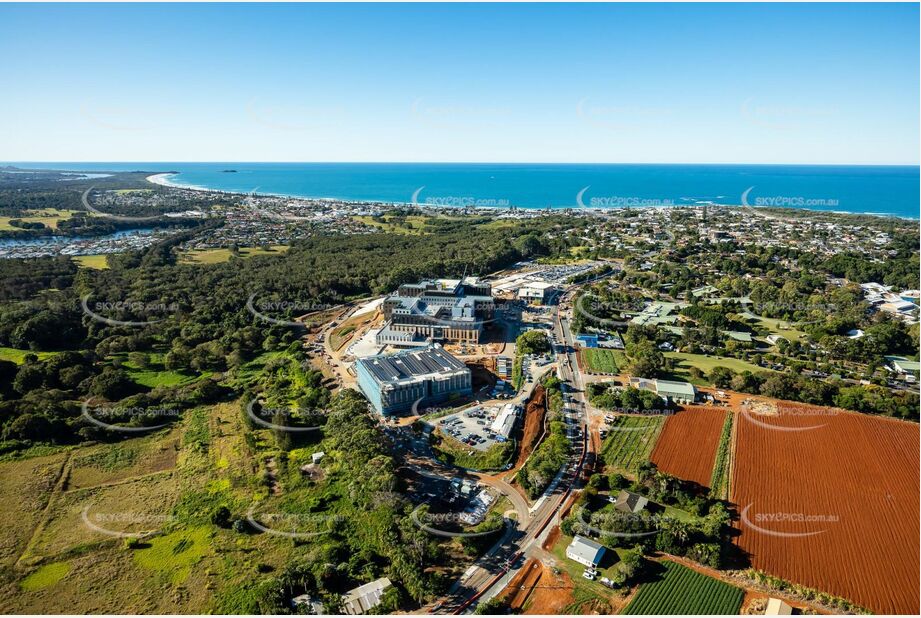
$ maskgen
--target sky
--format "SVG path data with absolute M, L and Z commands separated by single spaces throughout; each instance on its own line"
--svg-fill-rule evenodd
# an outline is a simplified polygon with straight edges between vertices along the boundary
M 324 161 L 901 164 L 919 164 L 919 8 L 917 4 L 678 4 L 268 5 L 218 4 L 104 5 L 1 4 L 0 9 L 0 161 Z

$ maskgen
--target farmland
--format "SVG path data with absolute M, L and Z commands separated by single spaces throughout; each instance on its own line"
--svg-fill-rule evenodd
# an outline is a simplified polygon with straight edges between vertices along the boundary
M 918 613 L 919 534 L 919 430 L 917 425 L 829 409 L 783 403 L 776 414 L 760 415 L 743 411 L 738 418 L 731 498 L 740 511 L 738 547 L 748 554 L 752 567 L 792 582 L 839 596 L 879 613 Z
M 660 437 L 651 455 L 651 459 L 661 471 L 706 487 L 710 485 L 714 463 L 726 414 L 724 409 L 695 407 L 670 415 L 666 420 Z
M 584 368 L 590 373 L 597 374 L 618 374 L 621 370 L 622 365 L 626 363 L 624 353 L 601 348 L 586 348 L 581 351 Z
M 617 416 L 611 426 L 610 433 L 603 443 L 601 451 L 601 457 L 605 464 L 618 470 L 629 472 L 635 471 L 639 465 L 647 461 L 662 427 L 664 416 Z
M 731 440 L 734 417 L 731 413 L 726 415 L 718 446 L 712 474 L 710 486 L 711 490 L 711 495 L 717 498 L 724 499 L 727 497 L 730 465 L 731 449 Z
M 662 571 L 656 580 L 641 585 L 637 594 L 622 614 L 630 615 L 667 614 L 673 615 L 686 614 L 698 615 L 703 614 L 729 615 L 738 614 L 745 593 L 740 589 L 692 570 L 676 563 L 665 561 L 658 565 Z

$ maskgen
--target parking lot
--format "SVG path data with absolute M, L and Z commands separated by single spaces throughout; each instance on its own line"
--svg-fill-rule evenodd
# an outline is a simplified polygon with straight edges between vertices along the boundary
M 499 411 L 499 407 L 475 406 L 457 413 L 449 415 L 437 420 L 435 424 L 443 432 L 454 439 L 481 451 L 486 451 L 501 440 L 489 429 Z

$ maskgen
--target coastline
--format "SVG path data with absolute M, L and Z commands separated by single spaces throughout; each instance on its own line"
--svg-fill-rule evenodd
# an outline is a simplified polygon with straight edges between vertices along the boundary
M 488 205 L 453 206 L 427 203 L 390 201 L 370 199 L 366 200 L 359 200 L 330 197 L 321 197 L 269 192 L 248 192 L 216 189 L 195 185 L 186 185 L 172 181 L 171 177 L 176 176 L 180 172 L 160 172 L 146 177 L 147 181 L 153 184 L 170 188 L 229 195 L 247 196 L 252 194 L 262 197 L 282 198 L 346 204 L 364 204 L 380 206 L 409 206 L 413 207 L 452 210 L 463 209 L 490 210 L 515 210 L 535 213 L 551 211 L 579 211 L 598 212 L 640 209 L 693 208 L 705 206 L 736 208 L 750 211 L 761 216 L 770 217 L 767 213 L 757 213 L 761 210 L 772 211 L 788 211 L 800 213 L 833 214 L 843 216 L 869 216 L 881 218 L 892 218 L 909 221 L 919 221 L 921 218 L 876 212 L 858 212 L 788 207 L 755 207 L 742 204 L 721 204 L 710 202 L 699 202 L 686 204 L 654 205 L 641 205 L 626 207 L 584 206 L 569 206 L 542 208 L 534 208 L 509 205 L 502 206 Z

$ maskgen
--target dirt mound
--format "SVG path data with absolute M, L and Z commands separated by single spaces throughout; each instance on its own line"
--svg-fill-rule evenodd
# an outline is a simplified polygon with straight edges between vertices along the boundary
M 539 561 L 533 558 L 528 561 L 510 582 L 505 591 L 505 599 L 514 613 L 537 615 L 546 614 L 564 614 L 567 607 L 573 603 L 573 584 L 565 572 L 556 572 Z
M 518 441 L 519 447 L 515 467 L 520 467 L 534 449 L 543 432 L 544 420 L 546 412 L 546 399 L 544 387 L 537 385 L 526 405 L 523 424 Z

